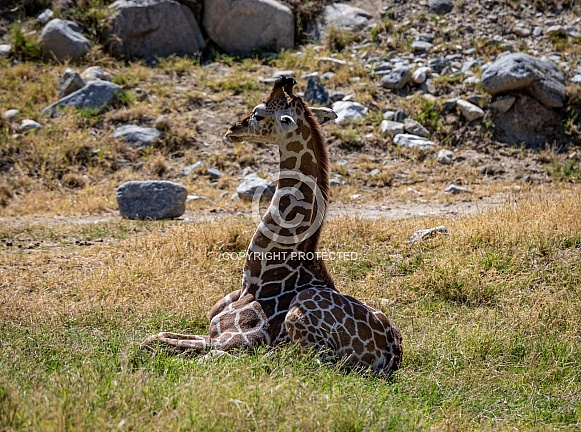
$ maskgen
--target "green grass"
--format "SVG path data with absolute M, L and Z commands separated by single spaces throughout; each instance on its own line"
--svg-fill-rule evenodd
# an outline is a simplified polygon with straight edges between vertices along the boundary
M 139 343 L 148 335 L 161 330 L 207 333 L 206 311 L 218 298 L 238 287 L 242 262 L 217 259 L 223 250 L 243 250 L 255 228 L 250 221 L 239 219 L 210 223 L 113 222 L 86 227 L 72 226 L 3 229 L 0 238 L 58 244 L 33 250 L 0 247 L 0 422 L 4 430 L 349 430 L 577 430 L 581 421 L 581 337 L 580 194 L 575 187 L 557 192 L 552 200 L 539 197 L 484 214 L 451 220 L 413 219 L 392 222 L 351 219 L 329 221 L 323 233 L 321 249 L 359 252 L 359 261 L 329 261 L 328 266 L 341 290 L 383 309 L 402 329 L 404 348 L 403 367 L 388 381 L 360 372 L 346 372 L 288 346 L 277 350 L 263 348 L 210 360 L 199 357 L 169 356 L 163 349 L 141 350 Z M 445 223 L 451 234 L 412 245 L 407 240 L 416 229 Z M 80 248 L 71 242 L 74 238 L 101 239 L 102 243 Z

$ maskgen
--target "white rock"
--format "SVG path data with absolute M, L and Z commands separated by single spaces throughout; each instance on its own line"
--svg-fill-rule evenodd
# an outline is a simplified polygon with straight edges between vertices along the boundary
M 453 160 L 453 152 L 449 150 L 445 149 L 441 149 L 443 150 L 440 150 L 437 156 L 437 161 L 442 164 L 447 165 L 451 164 Z
M 109 82 L 113 81 L 114 76 L 109 72 L 100 66 L 93 66 L 86 69 L 81 73 L 81 77 L 87 82 L 92 81 L 96 81 L 100 80 L 105 81 L 109 81 Z
M 395 135 L 404 133 L 404 124 L 402 123 L 389 120 L 383 120 L 380 125 L 382 133 L 383 134 L 385 134 L 389 132 L 393 133 Z
M 12 50 L 12 45 L 8 44 L 0 44 L 0 58 L 6 58 L 11 54 Z
M 423 84 L 427 79 L 430 74 L 431 74 L 432 70 L 430 67 L 420 67 L 413 72 L 412 79 L 415 84 Z
M 483 110 L 477 106 L 471 103 L 461 99 L 459 99 L 456 103 L 461 113 L 466 120 L 470 122 L 484 117 L 485 114 Z
M 9 121 L 12 121 L 16 120 L 19 114 L 19 110 L 15 109 L 10 109 L 6 111 L 5 111 L 3 115 L 4 118 Z
M 337 119 L 334 120 L 338 124 L 342 124 L 349 121 L 360 119 L 367 115 L 368 109 L 359 103 L 347 101 L 340 101 L 333 103 L 332 109 L 337 115 Z
M 452 184 L 446 188 L 444 192 L 447 194 L 454 194 L 467 193 L 471 193 L 468 189 L 458 186 L 454 184 Z
M 399 134 L 394 137 L 393 142 L 398 145 L 402 147 L 413 149 L 418 149 L 422 151 L 426 151 L 433 150 L 435 145 L 434 143 L 423 137 L 418 136 L 409 134 Z
M 45 24 L 53 18 L 54 14 L 54 12 L 53 11 L 49 9 L 45 9 L 44 11 L 37 16 L 37 19 L 40 23 Z
M 23 119 L 18 129 L 22 132 L 25 132 L 33 130 L 41 129 L 42 127 L 39 123 L 33 120 L 29 119 L 25 119 L 24 121 Z

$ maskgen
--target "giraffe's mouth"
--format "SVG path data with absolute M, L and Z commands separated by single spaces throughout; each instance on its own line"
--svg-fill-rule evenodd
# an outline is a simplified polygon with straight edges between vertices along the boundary
M 237 135 L 233 132 L 230 130 L 228 131 L 227 131 L 224 137 L 229 140 L 233 142 L 240 142 L 244 141 L 245 138 L 243 136 Z

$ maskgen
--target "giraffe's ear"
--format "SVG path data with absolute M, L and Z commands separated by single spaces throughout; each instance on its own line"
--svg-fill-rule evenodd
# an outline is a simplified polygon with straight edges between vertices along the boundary
M 309 110 L 313 113 L 317 120 L 320 125 L 322 125 L 337 118 L 337 114 L 333 110 L 329 108 L 315 107 L 309 107 Z

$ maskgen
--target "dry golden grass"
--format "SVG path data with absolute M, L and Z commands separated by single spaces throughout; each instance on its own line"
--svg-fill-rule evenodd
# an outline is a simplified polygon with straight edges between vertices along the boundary
M 405 346 L 404 368 L 389 383 L 363 375 L 345 375 L 289 348 L 274 352 L 265 349 L 211 362 L 146 354 L 137 347 L 146 335 L 161 330 L 207 332 L 206 314 L 212 304 L 226 293 L 239 287 L 242 262 L 223 259 L 222 252 L 244 251 L 255 226 L 245 218 L 203 223 L 122 221 L 85 225 L 63 225 L 10 228 L 0 231 L 1 248 L 0 271 L 0 385 L 0 421 L 9 428 L 53 430 L 68 429 L 92 430 L 122 424 L 131 429 L 302 430 L 467 430 L 576 428 L 580 420 L 581 377 L 578 367 L 581 357 L 581 290 L 581 191 L 575 186 L 548 193 L 535 193 L 483 214 L 453 219 L 426 218 L 395 221 L 355 219 L 332 219 L 324 228 L 321 249 L 358 252 L 359 261 L 329 261 L 329 267 L 339 288 L 384 310 L 402 329 Z M 451 232 L 417 244 L 406 241 L 416 229 L 445 224 Z

